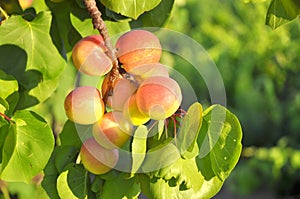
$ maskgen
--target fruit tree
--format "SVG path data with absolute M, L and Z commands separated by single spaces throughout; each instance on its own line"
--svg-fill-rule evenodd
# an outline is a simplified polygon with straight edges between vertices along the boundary
M 21 0 L 1 0 L 0 51 L 0 188 L 4 198 L 8 199 L 13 195 L 23 198 L 121 198 L 210 198 L 217 194 L 237 163 L 241 153 L 242 128 L 237 117 L 226 108 L 226 97 L 222 80 L 217 69 L 198 43 L 184 35 L 163 28 L 172 10 L 174 0 L 125 0 L 116 1 L 100 0 L 47 0 L 43 1 Z M 163 58 L 166 54 L 170 56 L 180 56 L 192 63 L 206 83 L 211 96 L 211 105 L 204 108 L 187 80 L 166 63 Z M 181 51 L 182 44 L 188 46 L 193 52 Z

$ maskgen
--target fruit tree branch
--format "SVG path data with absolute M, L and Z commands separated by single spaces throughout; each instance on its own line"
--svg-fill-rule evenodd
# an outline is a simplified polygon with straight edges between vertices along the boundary
M 101 17 L 102 13 L 99 10 L 96 4 L 96 0 L 83 0 L 86 7 L 92 19 L 92 24 L 93 22 L 94 29 L 97 29 L 103 38 L 105 42 L 105 44 L 107 48 L 107 53 L 108 57 L 112 60 L 113 67 L 109 74 L 108 91 L 107 93 L 103 93 L 104 102 L 106 99 L 109 93 L 112 88 L 113 83 L 119 76 L 119 67 L 117 58 L 108 33 L 105 23 Z

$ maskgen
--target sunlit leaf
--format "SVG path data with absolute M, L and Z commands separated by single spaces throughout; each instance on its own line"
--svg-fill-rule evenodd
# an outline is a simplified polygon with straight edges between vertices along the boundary
M 161 0 L 161 1 L 158 6 L 157 6 L 153 9 L 147 12 L 146 12 L 139 17 L 137 21 L 134 21 L 130 24 L 133 24 L 133 27 L 137 28 L 138 27 L 160 27 L 164 26 L 170 17 L 174 2 L 174 0 Z
M 9 111 L 7 114 L 9 115 L 13 112 L 15 107 L 17 104 L 19 99 L 19 95 L 18 91 L 19 89 L 17 80 L 12 76 L 11 75 L 7 75 L 4 71 L 0 70 L 0 98 L 2 98 L 7 104 L 5 105 L 5 109 Z M 4 107 L 4 102 L 2 104 Z M 1 111 L 1 106 L 0 108 L 0 113 Z M 1 68 L 1 64 L 0 62 L 0 66 Z M 3 110 L 2 113 L 4 113 Z
M 13 195 L 18 195 L 18 199 L 23 199 L 34 198 L 35 192 L 36 191 L 35 186 L 34 184 L 29 184 L 22 182 L 9 182 L 7 185 L 9 192 Z
M 133 174 L 138 171 L 139 168 L 144 160 L 144 159 L 146 155 L 146 146 L 148 131 L 146 126 L 141 125 L 141 126 L 138 127 L 134 133 L 132 143 L 132 153 L 131 151 L 132 157 L 132 166 L 131 173 Z
M 10 95 L 17 91 L 18 91 L 18 83 L 14 77 L 10 75 L 7 75 L 4 71 L 0 70 L 0 97 L 4 99 L 5 99 Z
M 174 144 L 170 142 L 173 139 L 169 139 L 164 143 L 162 143 L 156 147 L 152 148 L 151 149 L 147 151 L 145 159 L 143 163 L 142 168 L 143 172 L 150 172 L 154 171 L 155 172 L 159 172 L 161 168 L 163 168 L 170 165 L 175 162 L 180 158 L 180 154 L 177 148 Z
M 187 112 L 182 121 L 177 141 L 178 147 L 180 151 L 180 153 L 182 157 L 187 157 L 185 156 L 189 151 L 190 153 L 189 154 L 189 158 L 192 158 L 194 156 L 198 155 L 196 148 L 194 148 L 195 143 L 196 143 L 199 132 L 202 122 L 202 107 L 200 103 L 194 103 L 194 104 L 190 106 Z M 190 154 L 192 152 L 194 152 L 194 154 Z
M 0 68 L 8 74 L 12 75 L 16 78 L 23 89 L 21 95 L 19 106 L 23 108 L 34 105 L 46 99 L 50 96 L 57 86 L 58 77 L 62 72 L 66 64 L 54 45 L 49 34 L 51 23 L 51 12 L 40 12 L 33 21 L 27 21 L 20 16 L 11 16 L 4 24 L 0 26 L 0 57 L 1 61 Z
M 266 18 L 266 24 L 270 26 L 273 29 L 275 29 L 284 24 L 294 19 L 298 16 L 300 15 L 300 3 L 296 1 L 292 0 L 272 0 L 272 1 L 268 9 L 267 15 Z
M 223 182 L 228 176 L 237 163 L 239 159 L 241 152 L 242 147 L 241 143 L 242 135 L 242 130 L 239 122 L 235 115 L 228 111 L 225 107 L 218 105 L 214 105 L 204 111 L 203 116 L 203 122 L 198 139 L 198 144 L 200 148 L 200 153 L 197 157 L 197 162 L 203 175 L 207 181 L 215 176 L 217 176 Z
M 88 198 L 87 183 L 88 178 L 88 174 L 87 172 L 82 165 L 70 164 L 67 170 L 61 173 L 58 178 L 57 181 L 57 188 L 60 198 L 66 198 L 70 199 L 74 198 L 75 199 L 79 198 L 84 199 Z
M 13 123 L 12 122 L 3 147 L 2 168 L 1 179 L 8 181 L 13 181 L 28 182 L 37 174 L 43 170 L 47 163 L 50 157 L 52 151 L 54 147 L 54 137 L 52 131 L 48 125 L 41 117 L 34 113 L 29 111 L 17 111 L 12 119 Z
M 145 0 L 117 0 L 119 1 L 113 0 L 100 0 L 101 3 L 111 10 L 117 13 L 119 13 L 125 16 L 137 19 L 137 17 L 146 11 L 148 11 L 152 9 L 157 6 L 160 2 L 162 0 L 153 0 L 149 1 Z

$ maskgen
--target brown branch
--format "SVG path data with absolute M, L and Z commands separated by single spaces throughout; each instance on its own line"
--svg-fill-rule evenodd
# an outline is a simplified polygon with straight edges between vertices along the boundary
M 108 56 L 112 61 L 112 66 L 113 64 L 112 70 L 106 75 L 109 75 L 109 79 L 107 92 L 103 94 L 103 100 L 106 102 L 108 96 L 112 91 L 112 86 L 114 81 L 118 78 L 120 73 L 119 70 L 118 60 L 111 42 L 110 39 L 105 23 L 101 17 L 102 13 L 99 10 L 96 4 L 95 0 L 83 0 L 86 7 L 92 19 L 92 24 L 93 22 L 94 29 L 97 29 L 104 40 L 107 48 L 107 52 L 106 52 Z

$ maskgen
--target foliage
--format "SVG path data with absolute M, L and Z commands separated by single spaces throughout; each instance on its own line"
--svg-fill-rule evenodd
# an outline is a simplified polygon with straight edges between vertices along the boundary
M 191 105 L 180 124 L 162 126 L 160 122 L 154 123 L 152 127 L 138 126 L 129 143 L 122 148 L 126 152 L 130 152 L 131 156 L 126 156 L 127 153 L 121 154 L 122 161 L 117 164 L 115 169 L 106 174 L 94 175 L 88 172 L 80 162 L 78 155 L 82 142 L 91 136 L 91 125 L 78 125 L 66 120 L 63 108 L 63 101 L 68 92 L 76 85 L 100 84 L 101 79 L 88 77 L 84 75 L 77 75 L 70 59 L 73 46 L 83 37 L 96 33 L 92 25 L 92 21 L 82 1 L 74 1 L 66 0 L 59 2 L 49 0 L 35 2 L 30 9 L 22 10 L 17 0 L 1 3 L 0 48 L 0 146 L 1 168 L 0 172 L 1 190 L 4 194 L 8 191 L 23 198 L 136 198 L 142 192 L 150 198 L 161 198 L 170 196 L 186 198 L 210 198 L 218 192 L 237 163 L 241 153 L 242 130 L 238 118 L 223 106 L 214 105 L 202 110 L 202 105 L 196 102 Z M 149 26 L 163 26 L 170 16 L 174 4 L 174 0 L 138 1 L 131 1 L 132 7 L 124 6 L 125 1 L 113 1 L 99 0 L 96 4 L 100 9 L 111 36 L 135 28 Z M 117 169 L 130 167 L 131 173 Z
M 289 23 L 274 30 L 267 26 L 263 26 L 268 6 L 268 1 L 252 1 L 247 4 L 242 4 L 232 1 L 203 1 L 190 0 L 182 2 L 173 8 L 176 13 L 166 27 L 185 33 L 201 43 L 215 62 L 223 77 L 227 95 L 227 103 L 230 108 L 239 118 L 243 127 L 243 143 L 245 147 L 255 147 L 258 151 L 260 147 L 268 153 L 277 146 L 278 140 L 283 137 L 287 140 L 286 150 L 294 149 L 296 155 L 299 151 L 299 130 L 300 126 L 298 114 L 300 110 L 299 101 L 300 82 L 298 78 L 300 74 L 299 65 L 299 44 L 300 25 L 298 20 L 294 20 Z M 272 163 L 265 163 L 260 158 L 250 157 L 242 158 L 231 178 L 224 184 L 230 187 L 239 187 L 240 189 L 230 189 L 237 192 L 241 191 L 245 194 L 250 194 L 260 188 L 277 183 L 276 188 L 272 186 L 269 191 L 275 192 L 280 186 L 284 195 L 291 194 L 295 196 L 300 192 L 291 193 L 287 185 L 291 187 L 298 186 L 299 180 L 298 175 L 285 169 L 288 163 L 280 170 L 283 176 L 289 177 L 276 178 L 271 171 Z M 204 82 L 196 76 L 194 71 L 186 61 L 178 57 L 165 57 L 166 63 L 173 63 L 174 67 L 190 81 L 204 107 L 209 105 L 210 98 Z M 214 12 L 209 11 L 214 7 Z

